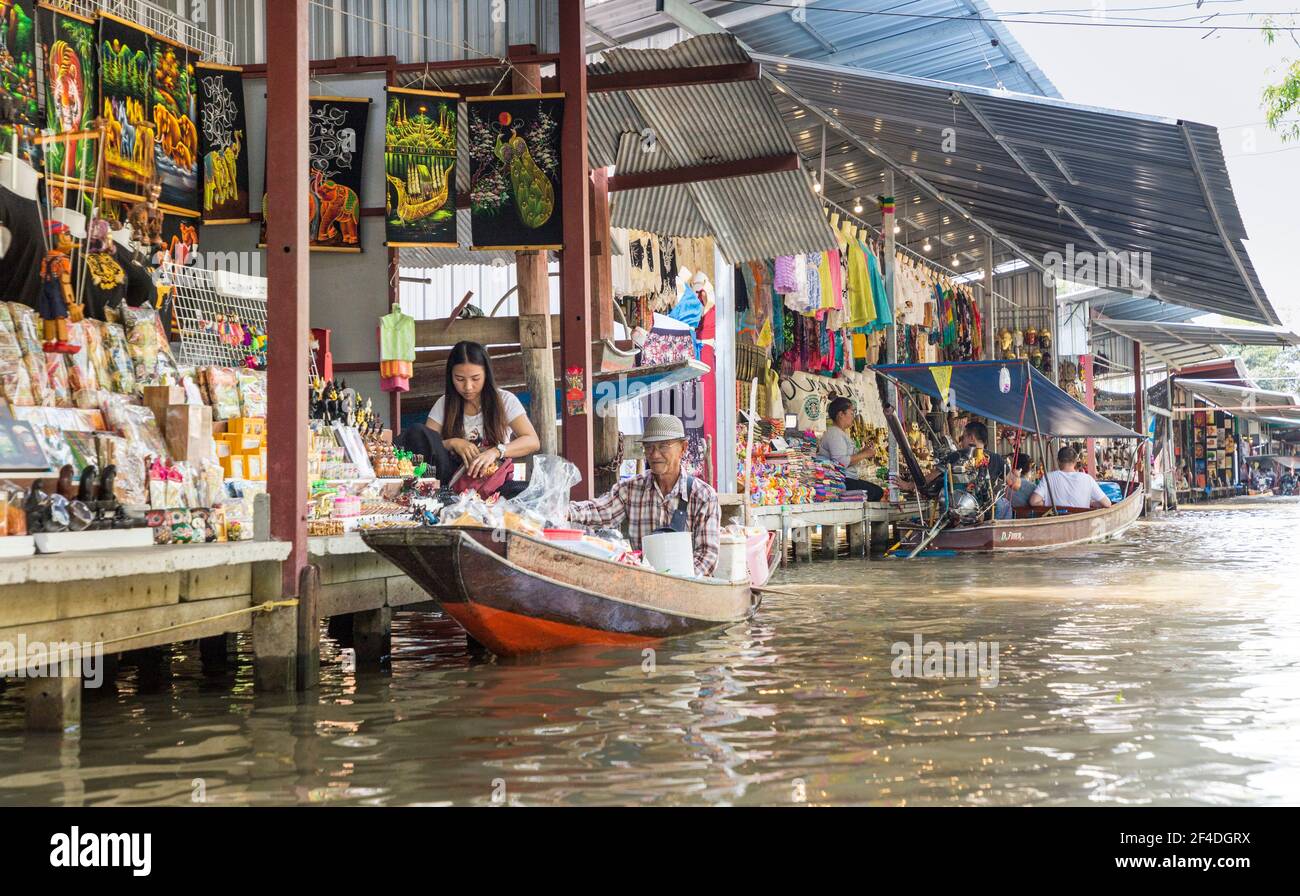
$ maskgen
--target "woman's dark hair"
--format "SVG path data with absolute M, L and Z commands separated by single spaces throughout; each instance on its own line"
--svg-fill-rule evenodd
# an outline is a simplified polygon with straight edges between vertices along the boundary
M 838 396 L 829 403 L 828 410 L 828 416 L 830 420 L 834 421 L 840 413 L 853 409 L 853 403 L 849 398 L 842 396 Z
M 1011 465 L 1019 474 L 1023 476 L 1028 474 L 1032 468 L 1032 462 L 1030 458 L 1026 453 L 1020 452 L 1015 455 Z
M 440 432 L 443 438 L 465 438 L 464 427 L 464 400 L 455 387 L 453 371 L 458 364 L 471 364 L 484 369 L 484 383 L 480 398 L 480 408 L 485 429 L 481 435 L 485 444 L 494 445 L 504 442 L 508 423 L 505 417 L 505 409 L 495 384 L 490 357 L 483 345 L 470 341 L 461 341 L 454 346 L 446 362 L 443 424 Z

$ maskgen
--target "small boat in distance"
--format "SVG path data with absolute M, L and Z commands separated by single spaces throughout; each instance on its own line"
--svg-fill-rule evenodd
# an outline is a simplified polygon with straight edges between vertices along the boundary
M 518 532 L 475 526 L 436 526 L 432 527 L 364 531 L 366 544 L 407 573 L 474 639 L 499 656 L 512 656 L 581 645 L 639 645 L 741 621 L 752 615 L 759 605 L 759 593 L 751 583 L 678 577 L 582 554 Z
M 1012 518 L 994 519 L 992 498 L 996 498 L 1003 484 L 983 482 L 993 493 L 984 504 L 966 491 L 955 490 L 948 480 L 952 468 L 945 468 L 944 478 L 925 484 L 923 471 L 896 415 L 886 414 L 887 423 L 909 476 L 926 499 L 940 503 L 935 517 L 898 524 L 900 538 L 895 556 L 915 557 L 925 550 L 949 552 L 1007 552 L 1049 549 L 1099 540 L 1121 534 L 1141 515 L 1145 492 L 1137 482 L 1116 483 L 1123 497 L 1105 508 L 1059 506 L 1015 508 Z M 1104 417 L 1071 397 L 1022 359 L 931 364 L 878 365 L 874 369 L 902 388 L 911 388 L 998 423 L 1038 437 L 1140 439 L 1144 437 Z

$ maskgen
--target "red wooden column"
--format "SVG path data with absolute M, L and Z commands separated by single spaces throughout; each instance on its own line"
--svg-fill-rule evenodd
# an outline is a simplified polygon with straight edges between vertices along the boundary
M 1079 356 L 1079 365 L 1085 388 L 1084 403 L 1091 409 L 1095 409 L 1093 366 L 1093 356 L 1089 354 Z M 1098 468 L 1096 460 L 1096 447 L 1094 438 L 1089 437 L 1086 441 L 1087 463 L 1087 472 L 1095 475 Z
M 561 186 L 564 248 L 560 255 L 561 350 L 563 373 L 562 396 L 569 391 L 568 371 L 577 371 L 585 398 L 573 414 L 567 400 L 562 401 L 564 456 L 578 467 L 583 479 L 573 490 L 574 499 L 591 498 L 593 488 L 593 429 L 591 399 L 591 347 L 592 329 L 590 309 L 589 248 L 591 244 L 588 205 L 589 173 L 587 152 L 585 14 L 583 2 L 563 2 L 559 4 L 560 59 L 557 66 L 560 89 L 566 94 L 561 135 Z
M 1143 441 L 1139 444 L 1145 447 L 1146 426 L 1145 421 L 1145 392 L 1143 370 L 1143 363 L 1141 343 L 1134 339 L 1133 344 L 1134 398 L 1134 411 L 1135 421 L 1134 430 L 1143 436 Z M 1139 464 L 1135 461 L 1139 478 L 1144 487 L 1149 487 L 1149 480 L 1146 474 L 1149 465 L 1145 459 Z
M 268 487 L 271 505 L 271 530 L 274 538 L 292 543 L 292 552 L 282 567 L 284 594 L 297 595 L 300 571 L 307 563 L 306 545 L 309 312 L 309 265 L 307 227 L 309 0 L 279 0 L 266 4 L 266 34 L 274 36 L 274 52 L 268 53 L 267 78 L 267 171 L 276 173 L 267 182 L 268 362 Z

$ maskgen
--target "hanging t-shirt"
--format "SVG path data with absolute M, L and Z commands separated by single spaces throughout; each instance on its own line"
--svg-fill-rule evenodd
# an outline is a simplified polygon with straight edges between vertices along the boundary
M 504 415 L 507 424 L 504 439 L 507 443 L 514 439 L 515 434 L 509 423 L 527 412 L 518 398 L 508 391 L 498 389 L 498 394 L 504 406 Z M 475 415 L 467 415 L 463 417 L 464 438 L 471 443 L 479 443 L 486 437 L 484 428 L 482 411 Z M 429 413 L 427 421 L 436 424 L 441 428 L 445 418 L 445 396 L 438 398 Z
M 113 252 L 89 253 L 84 256 L 85 274 L 81 296 L 85 316 L 97 320 L 105 320 L 104 312 L 106 308 L 119 306 L 126 298 L 128 284 L 126 272 Z M 74 253 L 74 270 L 82 265 L 82 258 Z
M 380 349 L 381 361 L 404 361 L 413 362 L 415 358 L 415 318 L 398 311 L 394 311 L 380 318 Z
M 11 232 L 10 248 L 0 260 L 0 300 L 16 301 L 33 308 L 38 306 L 42 284 L 40 273 L 45 250 L 40 219 L 36 203 L 21 196 L 0 186 L 0 223 Z

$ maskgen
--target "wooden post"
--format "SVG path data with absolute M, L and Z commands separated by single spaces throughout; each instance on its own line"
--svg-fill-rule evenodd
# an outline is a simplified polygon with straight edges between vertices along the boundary
M 66 669 L 67 674 L 51 677 L 30 677 L 25 680 L 25 704 L 26 726 L 28 731 L 61 733 L 76 731 L 81 723 L 82 689 L 81 669 Z
M 275 173 L 267 181 L 268 340 L 273 347 L 268 356 L 268 442 L 273 446 L 268 475 L 273 537 L 291 543 L 291 553 L 282 566 L 282 594 L 296 594 L 301 569 L 306 565 L 307 453 L 306 441 L 309 332 L 309 271 L 307 194 L 309 81 L 308 0 L 283 0 L 266 4 L 266 33 L 274 36 L 274 52 L 267 54 L 267 120 L 276 124 L 267 130 L 267 171 Z
M 848 540 L 848 555 L 852 557 L 861 556 L 868 551 L 867 522 L 851 523 L 846 527 Z
M 356 661 L 359 667 L 378 668 L 383 657 L 391 653 L 391 623 L 392 611 L 390 607 L 385 606 L 372 610 L 353 613 L 353 632 Z
M 296 646 L 297 642 L 297 616 L 295 607 L 281 607 L 268 612 L 255 613 L 252 622 L 252 642 L 254 657 L 254 684 L 257 691 L 269 693 L 285 693 L 295 690 L 297 678 Z M 254 603 L 278 599 L 283 591 L 281 564 L 271 561 L 264 561 L 253 564 L 252 595 Z
M 1084 403 L 1091 409 L 1095 409 L 1095 402 L 1093 372 L 1093 358 L 1090 353 L 1079 356 L 1080 374 L 1084 384 Z M 1086 441 L 1087 462 L 1086 471 L 1095 476 L 1097 470 L 1095 438 L 1089 437 Z
M 1133 344 L 1134 398 L 1134 431 L 1143 436 L 1143 440 L 1137 446 L 1139 451 L 1145 446 L 1146 425 L 1145 420 L 1145 392 L 1143 370 L 1143 361 L 1141 343 L 1134 339 Z M 1147 475 L 1147 467 L 1149 463 L 1149 450 L 1146 459 L 1138 468 L 1138 457 L 1134 456 L 1134 467 L 1144 488 L 1149 489 L 1149 479 Z
M 526 387 L 530 396 L 529 417 L 540 440 L 539 454 L 558 454 L 558 445 L 556 421 L 555 378 L 547 251 L 516 251 L 516 274 L 519 316 L 519 335 Z M 512 92 L 516 94 L 531 94 L 539 92 L 541 80 L 540 65 L 536 63 L 519 63 L 512 70 Z M 535 54 L 535 47 L 526 47 L 530 55 Z
M 588 198 L 589 178 L 586 113 L 586 43 L 584 3 L 568 2 L 559 4 L 559 61 L 557 66 L 560 88 L 566 93 L 561 131 L 561 186 L 564 248 L 561 252 L 561 348 L 565 387 L 563 391 L 568 392 L 570 371 L 579 385 L 582 397 L 571 404 L 566 399 L 563 410 L 564 456 L 577 466 L 582 478 L 572 492 L 575 499 L 587 499 L 593 495 L 593 423 L 591 411 L 591 323 L 588 255 L 590 243 Z
M 821 527 L 821 557 L 825 560 L 835 560 L 838 554 L 838 526 L 834 524 L 823 524 Z
M 298 591 L 297 624 L 296 631 L 297 687 L 299 691 L 311 690 L 319 686 L 320 656 L 320 620 L 319 615 L 320 571 L 318 566 L 310 564 L 302 569 Z
M 894 232 L 896 211 L 882 210 L 882 231 L 884 239 L 884 277 L 886 292 L 891 310 L 891 323 L 886 332 L 886 363 L 897 363 L 897 308 L 895 278 L 895 254 L 896 242 Z M 894 438 L 888 440 L 888 467 L 889 487 L 886 493 L 886 499 L 891 502 L 899 501 L 899 493 L 896 485 L 899 469 L 899 449 Z M 888 400 L 900 422 L 904 419 L 897 383 L 890 379 L 886 388 Z M 886 191 L 892 202 L 896 201 L 893 169 L 886 169 Z
M 613 340 L 613 317 L 612 253 L 610 241 L 610 217 L 608 183 L 608 170 L 603 168 L 592 169 L 590 199 L 589 203 L 591 235 L 590 270 L 592 336 L 599 340 Z M 608 469 L 618 453 L 619 430 L 618 423 L 618 405 L 613 401 L 599 402 L 593 402 L 594 462 L 598 470 L 595 476 L 595 491 L 602 495 L 618 481 L 617 471 Z

